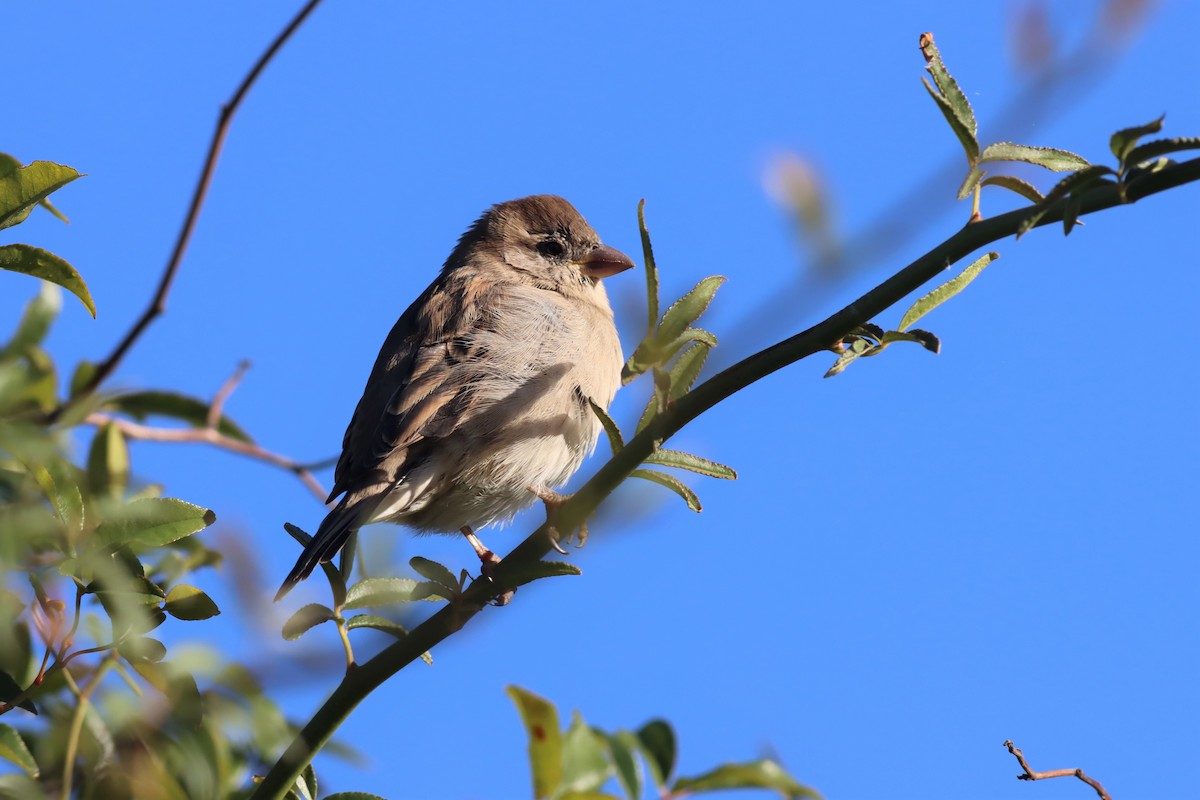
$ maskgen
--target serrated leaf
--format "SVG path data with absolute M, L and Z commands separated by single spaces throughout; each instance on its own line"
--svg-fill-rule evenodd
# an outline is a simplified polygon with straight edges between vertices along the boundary
M 995 162 L 1020 162 L 1032 164 L 1057 172 L 1074 171 L 1086 168 L 1092 165 L 1086 159 L 1072 152 L 1055 148 L 1021 145 L 1010 142 L 999 142 L 988 145 L 983 151 L 980 158 L 980 163 Z
M 656 346 L 664 348 L 674 342 L 704 313 L 717 291 L 726 280 L 723 276 L 711 276 L 702 280 L 692 289 L 668 308 L 665 313 L 655 335 Z
M 0 724 L 0 757 L 18 766 L 31 778 L 39 778 L 40 771 L 37 764 L 24 741 L 15 728 L 5 724 Z
M 559 789 L 564 795 L 596 793 L 610 777 L 611 769 L 607 756 L 608 747 L 604 738 L 596 735 L 577 711 L 563 738 L 563 777 Z
M 206 428 L 210 407 L 208 402 L 180 393 L 155 390 L 148 390 L 116 395 L 105 402 L 104 407 L 121 412 L 140 421 L 152 416 L 162 416 L 185 422 L 196 428 Z M 217 424 L 218 432 L 235 439 L 249 443 L 254 441 L 243 429 L 226 415 L 222 415 Z
M 512 568 L 508 574 L 515 586 L 521 586 L 539 579 L 570 575 L 582 575 L 581 570 L 577 567 L 565 562 L 540 560 L 519 565 Z
M 346 625 L 347 629 L 367 628 L 387 633 L 397 638 L 402 638 L 408 635 L 408 629 L 396 622 L 381 616 L 363 614 L 348 618 Z
M 563 774 L 562 756 L 563 744 L 556 707 L 546 699 L 515 685 L 508 685 L 505 690 L 517 707 L 528 737 L 528 753 L 533 779 L 533 793 L 535 800 L 551 797 L 562 782 Z
M 656 719 L 648 722 L 636 731 L 635 735 L 639 747 L 650 769 L 652 779 L 662 795 L 674 772 L 677 755 L 676 737 L 672 727 L 664 720 Z
M 212 524 L 216 519 L 214 511 L 174 498 L 148 498 L 131 502 L 111 512 L 103 523 L 97 528 L 93 540 L 99 547 L 114 547 L 126 544 L 138 544 L 150 547 L 160 547 L 200 531 Z
M 666 449 L 657 449 L 643 463 L 683 469 L 716 478 L 734 480 L 738 477 L 735 470 L 723 464 L 681 451 Z
M 669 371 L 670 386 L 667 398 L 669 402 L 676 401 L 687 393 L 693 386 L 703 368 L 709 353 L 709 346 L 699 343 L 692 345 L 682 352 Z
M 1124 168 L 1130 153 L 1138 144 L 1141 137 L 1161 131 L 1163 122 L 1165 118 L 1165 114 L 1148 123 L 1119 130 L 1110 137 L 1110 150 Z
M 0 775 L 0 798 L 7 800 L 48 800 L 48 796 L 40 783 L 22 773 L 14 773 L 10 774 Z
M 946 68 L 931 34 L 924 34 L 921 38 L 920 45 L 927 63 L 926 68 L 937 86 L 937 92 L 923 76 L 922 80 L 962 144 L 970 165 L 974 166 L 978 162 L 979 153 L 976 118 L 965 94 Z
M 971 195 L 986 173 L 977 167 L 972 167 L 965 178 L 958 191 L 957 195 L 957 199 L 962 200 Z
M 410 566 L 421 576 L 453 591 L 458 589 L 458 582 L 453 573 L 445 566 L 437 562 L 418 556 L 410 558 Z
M 316 800 L 318 788 L 315 770 L 310 762 L 303 769 L 297 779 L 295 786 L 301 795 L 302 800 Z
M 1188 150 L 1200 149 L 1200 137 L 1177 137 L 1173 138 L 1154 140 L 1138 146 L 1129 151 L 1125 162 L 1127 166 L 1134 166 L 1170 153 Z
M 735 789 L 761 788 L 774 790 L 789 798 L 812 798 L 820 800 L 822 796 L 812 789 L 799 783 L 776 762 L 768 758 L 757 761 L 723 765 L 696 777 L 678 779 L 672 787 L 673 793 L 696 793 Z
M 55 284 L 42 281 L 38 294 L 27 303 L 16 329 L 8 343 L 0 353 L 0 358 L 16 357 L 22 355 L 31 348 L 38 345 L 42 342 L 61 309 L 61 292 Z
M 593 399 L 589 397 L 588 402 L 593 412 L 600 422 L 603 429 L 609 442 L 612 453 L 615 457 L 623 449 L 625 445 L 623 437 L 617 425 L 602 407 L 595 403 Z
M 957 276 L 937 287 L 917 300 L 905 313 L 899 325 L 899 331 L 903 331 L 938 306 L 965 289 L 986 266 L 999 257 L 997 252 L 989 252 L 972 263 Z
M 96 429 L 89 452 L 87 462 L 88 483 L 93 495 L 106 497 L 117 500 L 122 497 L 127 487 L 130 473 L 130 460 L 128 448 L 124 435 L 115 423 L 109 421 Z
M 977 161 L 979 153 L 978 143 L 973 133 L 962 125 L 948 101 L 935 90 L 926 79 L 922 77 L 923 84 L 948 123 L 964 149 L 969 165 L 974 165 Z
M 47 161 L 36 161 L 25 167 L 11 168 L 15 160 L 8 156 L 0 173 L 0 229 L 7 228 L 24 220 L 35 206 L 52 193 L 81 176 L 77 171 L 70 167 Z
M 220 614 L 219 608 L 211 598 L 204 592 L 196 587 L 184 584 L 177 584 L 170 589 L 165 598 L 164 610 L 178 619 L 191 621 L 207 619 Z
M 285 640 L 293 640 L 299 637 L 315 626 L 335 619 L 335 615 L 332 609 L 322 604 L 312 603 L 302 607 L 293 614 L 285 623 L 282 628 L 282 635 Z
M 653 335 L 659 312 L 659 283 L 657 270 L 644 213 L 645 199 L 639 201 L 637 214 L 638 218 L 638 224 L 643 252 L 647 289 L 648 323 L 648 336 Z
M 452 592 L 448 591 L 446 587 L 431 581 L 421 581 L 416 583 L 409 598 L 409 602 L 425 601 L 438 602 L 451 600 L 458 592 L 457 588 Z
M 638 469 L 629 474 L 633 477 L 637 477 L 666 487 L 680 496 L 686 503 L 688 508 L 698 513 L 703 510 L 698 498 L 692 490 L 673 476 L 653 470 Z
M 999 175 L 988 177 L 981 182 L 982 186 L 993 185 L 1008 189 L 1035 203 L 1041 202 L 1044 198 L 1041 192 L 1028 182 L 1016 177 Z
M 841 353 L 834 363 L 826 372 L 822 378 L 828 378 L 836 376 L 845 370 L 851 363 L 859 358 L 864 354 L 864 350 L 856 350 L 852 348 Z
M 396 577 L 378 577 L 364 579 L 347 588 L 344 609 L 355 609 L 388 605 L 413 601 L 412 595 L 417 582 L 412 579 Z
M 928 331 L 919 329 L 914 329 L 906 331 L 887 331 L 881 340 L 881 345 L 887 345 L 899 341 L 914 342 L 937 355 L 940 351 L 940 341 L 937 336 Z
M 0 269 L 37 277 L 63 287 L 80 299 L 94 319 L 96 315 L 95 305 L 87 286 L 77 271 L 65 260 L 47 251 L 26 244 L 8 244 L 0 247 Z
M 1064 228 L 1064 235 L 1069 235 L 1077 224 L 1082 225 L 1077 219 L 1081 209 L 1081 196 L 1077 193 L 1072 193 L 1067 199 L 1064 208 L 1062 223 Z
M 297 526 L 288 522 L 283 522 L 284 530 L 303 547 L 307 547 L 312 542 L 312 536 Z
M 1017 233 L 1018 239 L 1034 227 L 1058 200 L 1073 192 L 1083 192 L 1094 184 L 1102 181 L 1105 176 L 1117 174 L 1111 168 L 1103 165 L 1095 165 L 1066 176 L 1047 193 L 1041 202 L 1033 210 L 1018 226 Z

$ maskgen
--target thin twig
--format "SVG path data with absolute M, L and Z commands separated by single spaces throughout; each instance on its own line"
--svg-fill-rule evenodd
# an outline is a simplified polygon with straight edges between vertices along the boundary
M 207 444 L 282 468 L 296 475 L 323 505 L 328 493 L 306 466 L 287 457 L 267 450 L 256 444 L 231 437 L 213 428 L 158 428 L 137 423 L 103 413 L 96 412 L 88 415 L 84 420 L 85 424 L 96 426 L 113 423 L 127 438 L 146 441 Z
M 1110 796 L 1099 782 L 1085 774 L 1082 769 L 1061 769 L 1037 772 L 1033 770 L 1026 761 L 1020 749 L 1016 747 L 1011 740 L 1005 740 L 1004 745 L 1018 761 L 1024 773 L 1017 776 L 1018 779 L 1032 781 L 1053 778 L 1074 776 L 1093 788 L 1102 800 L 1112 800 Z
M 101 385 L 113 372 L 131 347 L 153 320 L 165 311 L 167 299 L 203 206 L 230 124 L 243 99 L 268 63 L 315 8 L 321 0 L 309 0 L 264 52 L 243 79 L 229 102 L 222 107 L 201 174 L 193 193 L 191 203 L 170 257 L 165 267 L 155 294 L 147 308 L 107 358 L 99 364 L 86 384 L 74 396 L 83 398 Z M 48 422 L 55 422 L 70 404 L 69 400 L 49 415 Z
M 206 426 L 210 429 L 217 429 L 222 416 L 225 403 L 240 383 L 251 364 L 248 360 L 241 360 L 234 372 L 221 387 L 213 397 L 206 420 Z
M 71 796 L 76 754 L 84 718 L 90 703 L 90 697 L 102 680 L 106 673 L 116 662 L 115 656 L 110 654 L 99 665 L 91 681 L 78 695 L 78 702 L 72 717 L 65 749 L 61 796 L 62 800 L 69 800 Z

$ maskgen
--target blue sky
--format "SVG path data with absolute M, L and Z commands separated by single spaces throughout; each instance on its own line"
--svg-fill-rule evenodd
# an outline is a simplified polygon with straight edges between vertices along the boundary
M 372 760 L 365 769 L 322 759 L 324 787 L 402 797 L 522 797 L 529 791 L 522 729 L 502 687 L 516 682 L 609 729 L 664 716 L 678 728 L 683 774 L 769 752 L 829 798 L 1081 798 L 1089 791 L 1072 780 L 1025 786 L 1000 742 L 1012 737 L 1039 769 L 1082 766 L 1118 797 L 1181 797 L 1196 785 L 1185 769 L 1200 742 L 1197 635 L 1197 368 L 1188 332 L 1200 295 L 1196 186 L 1090 218 L 1067 240 L 1056 225 L 995 246 L 1002 256 L 961 296 L 921 322 L 943 338 L 940 357 L 903 345 L 822 381 L 833 355 L 813 358 L 768 378 L 697 420 L 673 444 L 737 467 L 736 483 L 689 478 L 706 506 L 698 517 L 656 486 L 628 486 L 609 501 L 575 561 L 585 574 L 522 589 L 511 607 L 485 612 L 468 630 L 386 685 L 341 731 Z M 1139 24 L 1123 23 L 1079 78 L 1041 107 L 1020 99 L 1034 73 L 1014 63 L 1013 18 L 1024 3 L 799 4 L 446 4 L 326 3 L 263 75 L 237 118 L 169 308 L 124 362 L 115 383 L 212 394 L 244 358 L 254 366 L 226 409 L 266 447 L 302 460 L 333 456 L 386 330 L 434 275 L 458 235 L 488 204 L 541 191 L 566 195 L 610 244 L 637 257 L 636 202 L 644 197 L 667 297 L 714 273 L 729 277 L 707 320 L 725 364 L 823 318 L 960 227 L 970 209 L 951 201 L 964 167 L 957 143 L 922 88 L 918 34 L 930 29 L 980 117 L 981 138 L 1064 147 L 1103 162 L 1110 132 L 1167 113 L 1165 135 L 1200 135 L 1198 6 L 1164 0 Z M 220 105 L 298 3 L 42 3 L 6 10 L 9 115 L 0 148 L 24 160 L 53 159 L 89 174 L 55 197 L 71 226 L 37 214 L 17 234 L 72 261 L 92 286 L 98 320 L 68 301 L 49 346 L 63 364 L 106 354 L 146 303 L 179 226 Z M 133 462 L 175 495 L 216 509 L 211 541 L 241 544 L 259 567 L 242 579 L 244 592 L 271 594 L 296 557 L 283 520 L 314 529 L 322 510 L 292 476 L 223 452 L 139 442 Z M 769 190 L 773 165 L 788 152 L 808 160 L 828 187 L 839 234 L 854 244 L 882 218 L 894 223 L 849 276 L 819 280 Z M 286 644 L 276 634 L 287 612 L 322 593 L 310 585 L 259 619 L 238 602 L 229 571 L 205 577 L 225 614 L 184 631 L 235 655 L 285 668 L 298 651 L 338 649 L 331 630 Z M 366 538 L 399 566 L 416 554 L 473 567 L 467 546 L 379 526 Z M 1099 2 L 1045 2 L 1053 43 L 1067 52 L 1086 37 Z M 627 352 L 645 322 L 639 275 L 609 281 Z M 332 671 L 292 677 L 280 696 L 304 720 L 337 677 Z M 10 321 L 36 288 L 27 278 L 0 275 L 0 309 Z M 535 511 L 483 539 L 502 553 L 542 519 Z M 645 396 L 638 385 L 618 395 L 613 415 L 631 428 Z M 984 214 L 1014 207 L 1006 197 L 984 195 Z

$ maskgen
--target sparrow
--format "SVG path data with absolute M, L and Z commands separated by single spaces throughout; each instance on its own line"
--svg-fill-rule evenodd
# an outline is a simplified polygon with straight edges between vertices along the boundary
M 588 401 L 607 409 L 620 385 L 623 355 L 602 280 L 635 266 L 628 256 L 606 245 L 575 208 L 561 196 L 536 195 L 491 206 L 462 236 L 434 281 L 400 317 L 385 340 L 346 431 L 328 503 L 338 498 L 274 598 L 279 600 L 320 563 L 331 560 L 354 531 L 371 522 L 394 521 L 420 532 L 465 534 L 482 561 L 497 559 L 474 535 L 475 529 L 506 520 L 568 480 L 594 448 L 602 428 Z

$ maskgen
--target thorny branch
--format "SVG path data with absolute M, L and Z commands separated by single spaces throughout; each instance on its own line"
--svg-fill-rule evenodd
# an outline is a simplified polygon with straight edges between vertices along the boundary
M 1004 745 L 1017 760 L 1024 771 L 1023 774 L 1017 776 L 1018 779 L 1032 781 L 1053 778 L 1074 776 L 1093 788 L 1102 800 L 1112 800 L 1110 796 L 1099 782 L 1085 774 L 1082 769 L 1063 769 L 1038 772 L 1033 770 L 1026 761 L 1021 750 L 1015 746 L 1011 740 L 1005 740 Z

